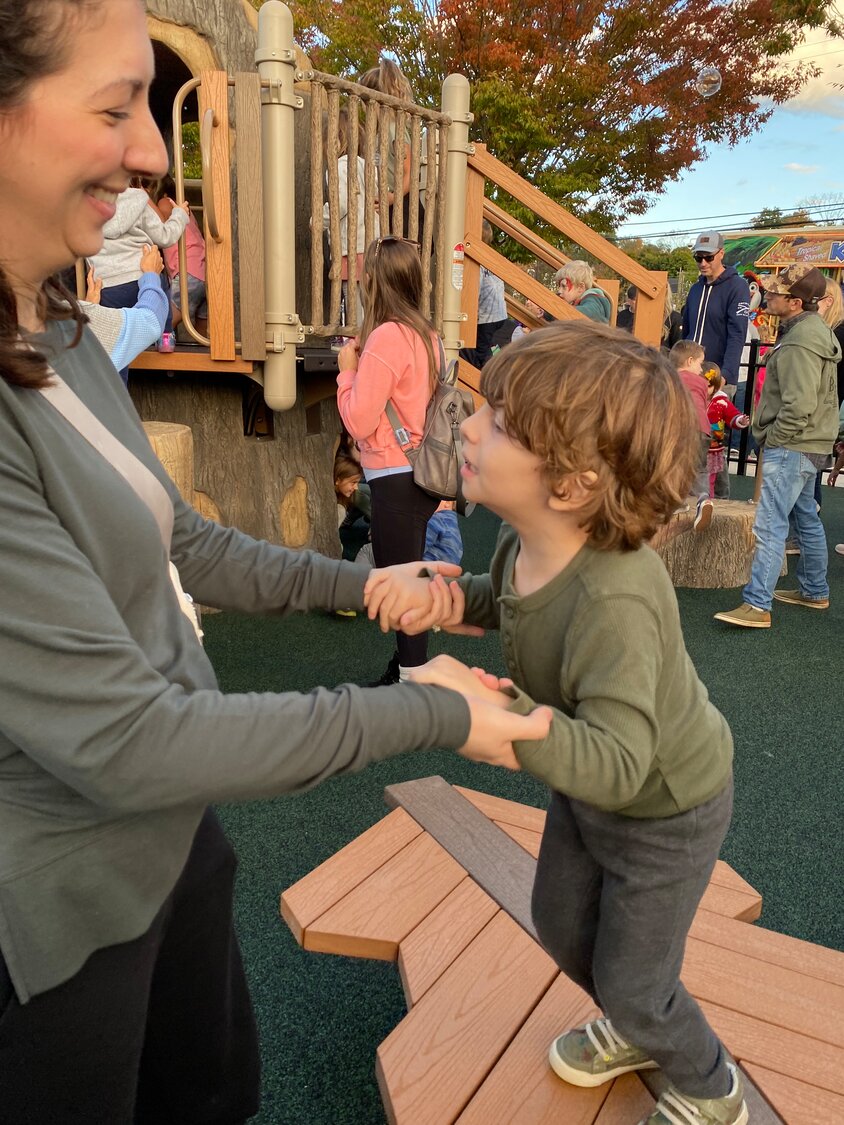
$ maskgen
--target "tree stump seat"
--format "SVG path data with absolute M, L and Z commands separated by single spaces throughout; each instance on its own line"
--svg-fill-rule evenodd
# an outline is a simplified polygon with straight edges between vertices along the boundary
M 301 946 L 307 950 L 397 961 L 409 1012 L 376 1050 L 376 1074 L 390 1125 L 611 1125 L 637 1121 L 648 1114 L 664 1079 L 659 1071 L 626 1075 L 603 1087 L 583 1090 L 560 1081 L 547 1066 L 547 1048 L 554 1035 L 597 1015 L 592 1000 L 559 971 L 535 939 L 530 914 L 530 894 L 545 812 L 471 790 L 453 788 L 435 776 L 388 787 L 385 796 L 394 811 L 281 894 L 281 912 Z M 753 1125 L 834 1125 L 844 1117 L 844 954 L 749 925 L 761 912 L 761 896 L 727 864 L 719 861 L 697 913 L 688 943 L 682 978 L 743 1070 Z
M 689 511 L 676 513 L 670 522 L 656 534 L 651 544 L 663 560 L 674 585 L 678 587 L 699 588 L 732 588 L 745 585 L 749 579 L 756 541 L 753 531 L 757 505 L 743 500 L 713 500 L 713 519 L 707 530 L 695 532 L 691 529 L 696 509 L 692 503 Z M 781 573 L 788 573 L 785 563 Z

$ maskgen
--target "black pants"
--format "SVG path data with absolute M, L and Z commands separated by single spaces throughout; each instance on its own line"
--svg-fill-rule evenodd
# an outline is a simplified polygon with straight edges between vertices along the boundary
M 370 481 L 372 504 L 371 539 L 376 567 L 381 567 L 422 559 L 428 521 L 438 506 L 438 501 L 425 493 L 414 483 L 411 471 L 375 478 Z M 396 637 L 400 666 L 415 667 L 425 663 L 427 656 L 427 632 L 411 637 L 397 631 Z
M 206 810 L 181 877 L 147 932 L 133 941 L 96 951 L 72 979 L 21 1006 L 16 998 L 4 963 L 0 958 L 0 1119 L 19 1125 L 237 1125 L 258 1111 L 260 1067 L 256 1028 L 230 912 L 236 859 L 213 813 Z
M 465 348 L 460 350 L 460 356 L 480 370 L 491 357 L 496 334 L 508 323 L 506 317 L 504 320 L 477 324 L 477 336 L 475 348 Z

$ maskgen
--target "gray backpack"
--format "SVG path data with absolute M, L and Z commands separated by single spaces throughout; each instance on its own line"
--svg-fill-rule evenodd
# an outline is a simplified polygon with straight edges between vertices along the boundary
M 463 495 L 460 471 L 463 462 L 461 437 L 459 428 L 462 421 L 474 412 L 474 403 L 471 395 L 457 386 L 457 373 L 458 365 L 456 359 L 447 365 L 442 340 L 438 338 L 440 357 L 440 373 L 437 386 L 427 406 L 423 436 L 419 446 L 413 447 L 409 433 L 401 421 L 392 400 L 386 404 L 385 411 L 401 448 L 412 467 L 414 482 L 429 495 L 437 499 L 455 501 L 458 514 L 468 516 L 475 505 L 467 503 Z

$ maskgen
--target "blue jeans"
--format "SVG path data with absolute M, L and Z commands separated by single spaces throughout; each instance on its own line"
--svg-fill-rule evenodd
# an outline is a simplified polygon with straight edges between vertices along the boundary
M 743 592 L 743 601 L 761 610 L 770 611 L 774 591 L 782 566 L 791 513 L 801 553 L 796 572 L 799 590 L 806 599 L 825 600 L 830 595 L 827 581 L 828 551 L 824 529 L 816 510 L 814 492 L 816 471 L 814 465 L 802 452 L 777 447 L 766 447 L 764 451 L 762 488 L 753 530 L 757 541 L 750 579 Z

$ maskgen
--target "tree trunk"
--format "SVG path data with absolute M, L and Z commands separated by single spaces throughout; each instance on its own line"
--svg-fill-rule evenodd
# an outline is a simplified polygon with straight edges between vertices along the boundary
M 193 433 L 195 488 L 201 492 L 199 510 L 226 525 L 236 527 L 255 537 L 295 548 L 310 548 L 334 558 L 340 556 L 333 478 L 333 459 L 340 423 L 334 399 L 326 399 L 306 410 L 301 401 L 291 411 L 272 415 L 274 436 L 265 438 L 244 437 L 244 393 L 255 385 L 236 376 L 205 376 L 198 373 L 169 378 L 158 373 L 133 371 L 129 388 L 141 418 L 188 425 Z
M 148 421 L 143 424 L 153 450 L 184 499 L 190 504 L 194 505 L 194 461 L 192 432 L 188 426 L 168 422 Z
M 756 543 L 752 528 L 757 506 L 738 500 L 715 500 L 712 521 L 708 529 L 697 533 L 693 531 L 694 510 L 687 513 L 677 513 L 669 523 L 657 533 L 650 544 L 663 560 L 675 586 L 694 588 L 731 588 L 745 585 L 749 579 Z M 781 573 L 788 573 L 785 561 Z

